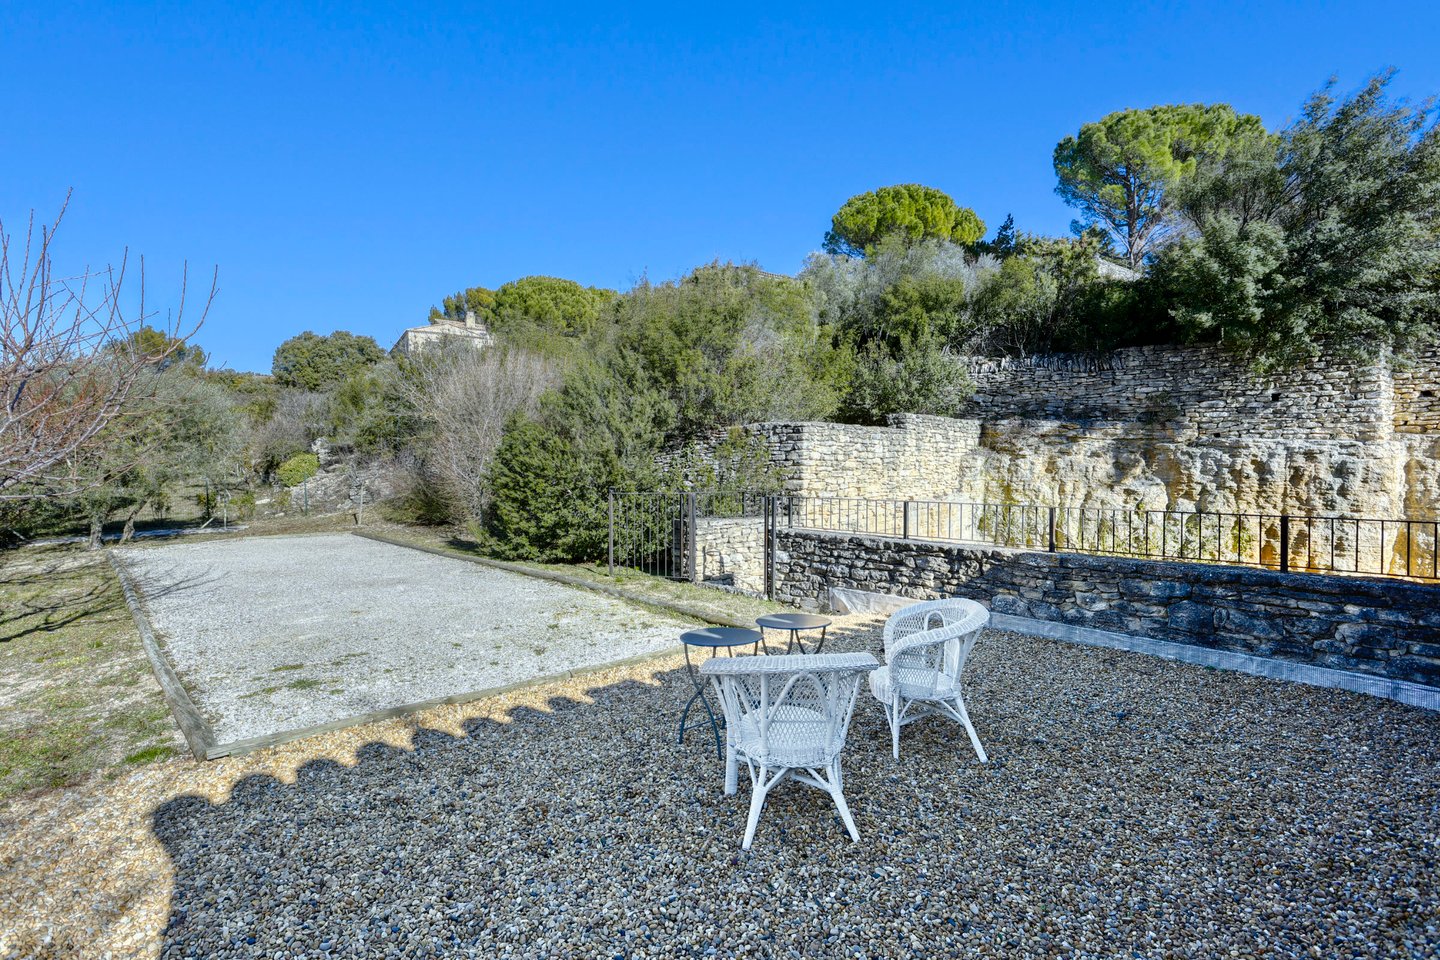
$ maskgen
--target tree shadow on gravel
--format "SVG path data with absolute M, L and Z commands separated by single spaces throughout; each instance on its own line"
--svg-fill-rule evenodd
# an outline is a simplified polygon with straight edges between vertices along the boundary
M 1427 777 L 1439 770 L 1440 717 L 1356 697 L 1333 709 L 1333 694 L 1168 665 L 1161 678 L 1138 677 L 1116 668 L 1127 655 L 992 633 L 977 646 L 969 675 L 971 712 L 994 761 L 982 767 L 959 729 L 931 719 L 906 729 L 901 762 L 892 761 L 883 715 L 863 691 L 845 756 L 846 791 L 863 839 L 852 845 L 825 794 L 789 784 L 771 795 L 752 852 L 740 851 L 749 784 L 727 798 L 708 730 L 676 744 L 677 715 L 692 689 L 683 669 L 588 690 L 592 702 L 552 697 L 547 711 L 516 707 L 504 721 L 470 720 L 462 737 L 422 728 L 407 750 L 372 742 L 359 750 L 353 767 L 322 759 L 301 766 L 292 785 L 264 775 L 244 778 L 222 804 L 187 795 L 158 807 L 152 824 L 176 871 L 161 956 L 825 956 L 1139 954 L 1249 952 L 1302 953 L 1314 944 L 1336 955 L 1403 955 L 1437 931 L 1416 905 L 1438 891 L 1425 847 L 1440 819 Z M 835 651 L 877 646 L 874 636 L 835 634 Z

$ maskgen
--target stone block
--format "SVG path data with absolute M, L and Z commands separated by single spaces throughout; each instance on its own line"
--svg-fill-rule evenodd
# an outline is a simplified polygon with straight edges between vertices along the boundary
M 1215 627 L 1215 613 L 1213 608 L 1190 601 L 1180 601 L 1169 608 L 1167 620 L 1170 626 L 1185 633 L 1202 634 L 1212 632 Z
M 1272 620 L 1254 616 L 1235 610 L 1222 607 L 1214 612 L 1214 622 L 1217 628 L 1233 634 L 1240 634 L 1264 640 L 1278 640 L 1283 634 L 1276 628 Z
M 1191 593 L 1190 585 L 1177 581 L 1162 580 L 1122 579 L 1119 583 L 1119 590 L 1129 596 L 1137 598 L 1153 598 L 1160 599 L 1189 597 Z
M 1392 647 L 1397 645 L 1396 631 L 1393 627 L 1370 623 L 1362 622 L 1360 623 L 1342 623 L 1336 629 L 1334 635 L 1336 639 L 1350 646 L 1362 645 L 1372 647 Z

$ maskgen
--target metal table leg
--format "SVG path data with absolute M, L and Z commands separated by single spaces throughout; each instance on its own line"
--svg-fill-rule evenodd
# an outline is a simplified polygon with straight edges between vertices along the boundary
M 717 757 L 723 758 L 724 754 L 717 720 L 705 694 L 704 682 L 698 677 L 689 654 L 689 644 L 684 649 L 687 671 L 695 691 L 684 707 L 680 722 L 677 743 L 682 744 L 689 712 L 698 699 L 705 712 L 715 738 Z M 712 658 L 716 654 L 712 649 Z

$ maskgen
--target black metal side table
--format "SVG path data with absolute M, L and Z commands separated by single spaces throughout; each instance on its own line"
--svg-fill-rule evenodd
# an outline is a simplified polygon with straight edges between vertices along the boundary
M 687 670 L 695 691 L 682 712 L 679 729 L 678 742 L 683 744 L 688 715 L 695 702 L 699 701 L 707 716 L 715 738 L 717 756 L 724 757 L 719 723 L 705 693 L 705 682 L 699 677 L 689 652 L 691 647 L 711 649 L 712 658 L 722 649 L 730 650 L 733 657 L 733 648 L 749 646 L 757 653 L 763 637 L 762 631 L 747 628 L 711 627 L 683 633 L 680 638 L 684 648 Z
M 821 653 L 827 630 L 832 621 L 826 617 L 802 613 L 783 613 L 760 616 L 756 621 L 763 638 L 765 628 L 789 631 L 786 653 L 792 653 L 797 647 L 801 653 Z M 800 635 L 801 631 L 807 631 L 820 629 L 820 637 L 813 650 L 806 650 Z

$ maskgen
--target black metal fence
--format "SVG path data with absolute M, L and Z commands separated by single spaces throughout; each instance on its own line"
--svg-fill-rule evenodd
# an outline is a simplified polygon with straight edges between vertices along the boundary
M 612 573 L 616 566 L 636 569 L 653 575 L 675 579 L 694 579 L 696 575 L 696 531 L 699 520 L 722 518 L 764 517 L 767 510 L 773 510 L 772 496 L 747 492 L 611 492 L 609 498 L 608 562 Z
M 611 494 L 609 563 L 676 579 L 695 579 L 696 530 L 702 520 L 725 517 L 752 517 L 763 523 L 767 581 L 773 580 L 772 557 L 776 530 L 793 529 L 1075 553 L 1253 566 L 1283 571 L 1383 576 L 1440 582 L 1440 519 L 1331 517 L 1255 512 L 1206 512 L 946 501 L 718 493 L 616 493 Z
M 1351 518 L 1267 513 L 1156 510 L 1143 508 L 1076 507 L 941 501 L 845 498 L 781 497 L 781 525 L 803 529 L 1055 551 L 1256 566 L 1284 571 L 1375 575 L 1440 581 L 1440 519 Z

